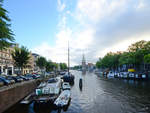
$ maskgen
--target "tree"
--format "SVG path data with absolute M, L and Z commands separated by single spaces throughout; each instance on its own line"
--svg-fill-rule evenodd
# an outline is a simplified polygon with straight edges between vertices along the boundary
M 60 64 L 60 69 L 63 70 L 67 69 L 67 64 L 65 63 L 60 63 L 59 66 Z
M 30 58 L 29 54 L 30 54 L 29 50 L 25 47 L 23 46 L 20 48 L 15 48 L 15 50 L 12 54 L 12 58 L 14 59 L 15 66 L 19 68 L 20 69 L 22 74 L 23 74 L 23 68 L 27 65 Z
M 14 35 L 11 29 L 10 28 L 11 24 L 8 23 L 11 21 L 7 14 L 9 12 L 2 7 L 3 5 L 2 6 L 3 0 L 0 0 L 0 49 L 3 49 L 9 47 L 12 43 L 13 41 L 14 43 L 14 39 L 13 35 Z
M 123 66 L 121 65 L 126 65 L 128 69 L 129 68 L 134 68 L 138 70 L 142 69 L 141 67 L 143 66 L 145 70 L 145 63 L 148 64 L 149 62 L 150 46 L 150 41 L 146 41 L 142 40 L 140 41 L 139 41 L 133 44 L 128 47 L 128 51 L 124 52 L 120 52 L 114 53 L 110 52 L 106 54 L 103 58 L 99 59 L 96 63 L 96 66 L 99 68 L 107 68 L 115 70 L 119 67 Z
M 77 69 L 75 70 L 80 69 L 83 67 L 81 65 L 77 65 L 73 67 L 73 69 Z
M 148 54 L 144 56 L 144 62 L 148 64 L 150 64 L 150 54 Z
M 56 71 L 57 68 L 58 70 L 58 64 L 57 63 L 53 63 L 53 65 Z
M 140 50 L 144 49 L 144 48 L 147 43 L 147 41 L 142 40 L 140 41 L 139 41 L 135 43 L 131 44 L 132 45 L 128 47 L 128 51 L 131 52 L 136 52 Z
M 135 43 L 128 47 L 130 48 L 128 48 L 129 52 L 133 55 L 131 56 L 134 62 L 135 68 L 137 68 L 139 70 L 140 65 L 144 64 L 144 56 L 149 53 L 150 53 L 150 42 L 144 41 L 145 40 L 140 40 L 142 41 L 139 41 Z
M 96 62 L 96 66 L 97 68 L 101 68 L 102 66 L 101 65 L 101 61 L 100 60 Z
M 47 61 L 46 64 L 46 72 L 49 72 L 53 70 L 54 66 L 53 62 L 51 61 Z
M 47 61 L 46 60 L 44 57 L 39 57 L 36 62 L 36 64 L 41 70 L 45 68 L 46 66 Z

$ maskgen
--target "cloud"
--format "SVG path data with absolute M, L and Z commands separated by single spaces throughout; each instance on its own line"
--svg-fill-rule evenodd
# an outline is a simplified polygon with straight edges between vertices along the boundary
M 65 8 L 66 6 L 64 2 L 63 4 L 61 0 L 57 0 L 58 5 L 58 9 L 61 13 Z
M 142 40 L 150 40 L 150 14 L 149 16 L 150 10 L 150 0 L 77 0 L 74 10 L 68 10 L 64 11 L 64 8 L 60 11 L 61 18 L 58 24 L 58 30 L 56 36 L 56 43 L 53 47 L 46 43 L 41 44 L 38 48 L 32 49 L 35 51 L 43 55 L 52 60 L 59 62 L 67 62 L 67 53 L 68 39 L 70 43 L 71 64 L 73 65 L 77 64 L 81 64 L 82 56 L 84 52 L 87 62 L 95 62 L 100 57 L 104 56 L 107 52 L 111 51 L 115 52 L 116 51 L 122 51 L 126 50 L 129 45 L 137 41 Z M 64 7 L 69 7 L 69 3 L 66 2 L 64 3 L 58 0 L 58 6 L 64 4 L 66 5 L 62 7 Z M 72 26 L 68 23 L 76 23 L 72 25 Z

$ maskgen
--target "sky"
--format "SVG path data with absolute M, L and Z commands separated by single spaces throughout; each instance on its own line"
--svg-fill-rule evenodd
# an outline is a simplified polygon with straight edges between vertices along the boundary
M 12 21 L 11 22 L 12 26 L 11 27 L 15 35 L 16 42 L 27 47 L 31 51 L 39 54 L 45 57 L 49 60 L 56 62 L 67 62 L 67 54 L 68 42 L 69 40 L 70 52 L 70 56 L 71 66 L 81 64 L 82 56 L 84 53 L 87 62 L 91 62 L 95 63 L 99 57 L 102 57 L 108 52 L 124 51 L 127 50 L 128 46 L 137 41 L 143 40 L 150 41 L 150 0 L 4 0 L 4 7 L 8 10 L 9 14 L 8 14 Z

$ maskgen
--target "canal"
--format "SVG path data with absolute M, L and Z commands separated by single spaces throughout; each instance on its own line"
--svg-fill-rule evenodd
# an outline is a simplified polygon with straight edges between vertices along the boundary
M 113 113 L 150 113 L 150 85 L 149 83 L 144 81 L 124 80 L 112 79 L 108 79 L 101 77 L 98 76 L 93 73 L 89 73 L 87 72 L 86 74 L 82 75 L 82 73 L 78 71 L 72 71 L 72 72 L 75 76 L 75 83 L 72 87 L 71 92 L 71 96 L 72 98 L 69 106 L 68 109 L 59 111 L 62 113 Z M 34 103 L 29 104 L 31 105 L 26 105 L 26 106 L 18 104 L 17 104 L 5 112 L 6 113 L 57 113 L 58 111 L 58 110 L 52 110 L 50 106 L 45 108 L 42 107 L 37 110 L 34 109 Z M 81 91 L 79 88 L 79 78 L 82 77 L 83 79 L 83 87 Z

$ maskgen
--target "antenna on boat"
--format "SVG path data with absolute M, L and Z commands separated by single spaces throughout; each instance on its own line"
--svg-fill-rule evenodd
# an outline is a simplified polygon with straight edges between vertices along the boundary
M 69 40 L 68 43 L 68 75 L 69 73 L 70 63 L 70 59 L 69 54 L 70 56 L 69 51 Z

